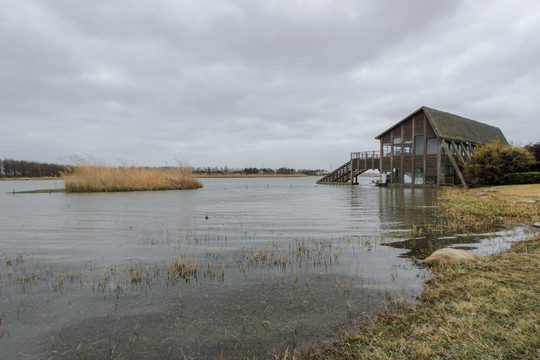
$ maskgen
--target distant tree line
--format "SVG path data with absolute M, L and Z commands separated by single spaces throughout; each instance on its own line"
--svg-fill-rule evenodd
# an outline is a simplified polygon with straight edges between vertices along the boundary
M 230 168 L 226 166 L 222 167 L 219 167 L 215 166 L 213 167 L 201 167 L 193 168 L 193 172 L 196 174 L 230 174 L 241 173 L 243 169 L 235 168 Z
M 35 162 L 36 161 L 17 160 L 4 158 L 0 160 L 0 177 L 57 177 L 61 175 L 60 173 L 68 170 L 69 166 L 60 164 Z M 218 167 L 201 167 L 193 168 L 193 173 L 198 174 L 287 174 L 323 175 L 325 170 L 318 169 L 314 170 L 308 169 L 294 169 L 285 167 L 281 167 L 277 169 L 248 167 L 244 168 Z
M 43 163 L 31 161 L 8 159 L 0 159 L 0 177 L 56 177 L 60 176 L 60 172 L 64 171 L 67 166 L 50 163 Z
M 281 167 L 277 169 L 265 168 L 248 167 L 244 168 L 231 168 L 226 166 L 224 167 L 199 167 L 192 169 L 195 174 L 243 174 L 249 175 L 256 174 L 281 174 L 294 174 L 317 175 L 321 175 L 326 171 L 319 169 L 314 170 L 308 169 L 294 169 L 285 167 Z

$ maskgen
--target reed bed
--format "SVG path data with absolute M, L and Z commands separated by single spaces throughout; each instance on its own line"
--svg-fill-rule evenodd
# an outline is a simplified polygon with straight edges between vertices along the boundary
M 180 190 L 202 188 L 201 182 L 195 178 L 190 167 L 181 166 L 177 168 L 145 168 L 124 166 L 120 167 L 112 167 L 95 162 L 80 161 L 77 165 L 67 170 L 63 175 L 66 192 L 107 192 L 130 191 L 169 190 Z

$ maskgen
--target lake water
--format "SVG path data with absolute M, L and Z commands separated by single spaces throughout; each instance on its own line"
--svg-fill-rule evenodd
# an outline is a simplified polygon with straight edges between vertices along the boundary
M 317 186 L 313 177 L 298 178 L 203 179 L 203 189 L 183 191 L 77 194 L 54 193 L 17 194 L 13 191 L 62 188 L 63 181 L 0 181 L 0 352 L 2 359 L 39 358 L 189 358 L 266 358 L 275 352 L 304 348 L 332 338 L 386 306 L 389 297 L 405 297 L 411 299 L 420 292 L 428 274 L 419 261 L 438 248 L 457 244 L 482 255 L 506 249 L 509 242 L 526 236 L 523 229 L 464 235 L 456 234 L 432 235 L 412 240 L 402 233 L 415 225 L 438 224 L 437 188 L 379 188 L 369 184 L 370 178 L 361 178 L 358 186 Z

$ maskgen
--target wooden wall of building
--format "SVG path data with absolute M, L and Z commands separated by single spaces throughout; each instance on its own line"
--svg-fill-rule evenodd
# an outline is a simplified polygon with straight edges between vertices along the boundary
M 381 172 L 385 172 L 393 174 L 390 178 L 392 183 L 411 183 L 422 184 L 431 183 L 438 184 L 440 149 L 440 143 L 434 131 L 422 110 L 396 125 L 380 136 L 381 166 Z M 428 139 L 435 139 L 430 142 L 430 154 L 428 154 Z M 423 139 L 419 137 L 423 135 Z

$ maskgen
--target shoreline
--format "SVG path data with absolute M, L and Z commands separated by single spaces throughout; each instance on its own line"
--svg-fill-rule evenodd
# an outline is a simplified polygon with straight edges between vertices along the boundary
M 61 180 L 64 178 L 60 177 L 15 177 L 16 178 L 8 177 L 0 177 L 0 181 L 23 181 L 42 180 Z
M 540 235 L 532 239 L 514 243 L 509 251 L 489 256 L 477 263 L 434 267 L 434 275 L 427 283 L 417 306 L 396 301 L 389 311 L 382 312 L 343 339 L 325 346 L 319 352 L 309 352 L 303 356 L 308 359 L 389 359 L 475 358 L 488 359 L 513 358 L 526 359 L 536 359 L 540 343 L 537 327 L 540 317 L 538 293 L 539 289 L 537 269 L 540 265 Z
M 513 243 L 510 250 L 488 256 L 477 262 L 435 266 L 431 267 L 432 275 L 426 282 L 417 304 L 397 300 L 390 305 L 389 309 L 378 314 L 340 339 L 323 345 L 321 349 L 310 349 L 300 356 L 307 359 L 388 359 L 475 358 L 490 359 L 509 358 L 532 359 L 537 358 L 540 341 L 537 325 L 540 321 L 540 280 L 538 276 L 540 265 L 540 234 L 532 232 L 529 238 Z M 521 223 L 532 224 L 539 221 L 538 202 L 540 198 L 540 184 L 462 190 L 445 191 L 440 198 L 447 215 L 459 221 L 493 221 L 491 212 L 495 212 L 496 220 L 512 226 Z M 532 197 L 533 203 L 523 201 L 527 197 Z

